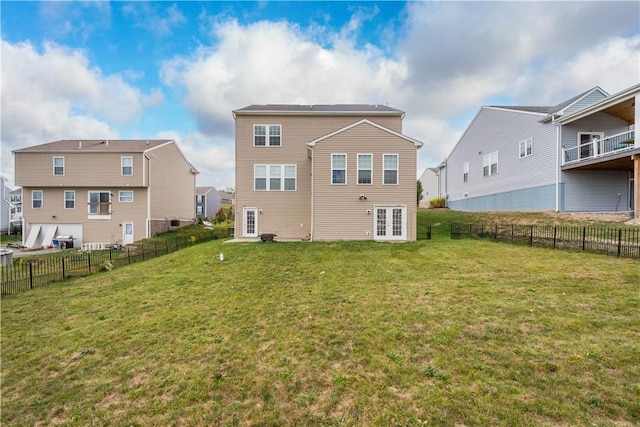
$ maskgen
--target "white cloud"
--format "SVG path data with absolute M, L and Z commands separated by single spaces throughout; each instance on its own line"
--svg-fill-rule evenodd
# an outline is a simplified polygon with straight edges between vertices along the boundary
M 136 25 L 158 36 L 167 36 L 175 29 L 186 23 L 186 18 L 178 8 L 176 4 L 166 8 L 146 2 L 135 2 L 126 4 L 122 8 L 123 14 L 133 19 Z
M 71 49 L 51 43 L 45 43 L 41 53 L 29 42 L 12 44 L 3 40 L 1 44 L 2 56 L 2 126 L 1 130 L 2 146 L 2 174 L 13 181 L 13 159 L 9 151 L 16 149 L 60 139 L 79 138 L 115 138 L 118 133 L 114 125 L 137 119 L 142 115 L 142 93 L 117 75 L 103 75 L 99 69 L 91 66 L 84 51 Z

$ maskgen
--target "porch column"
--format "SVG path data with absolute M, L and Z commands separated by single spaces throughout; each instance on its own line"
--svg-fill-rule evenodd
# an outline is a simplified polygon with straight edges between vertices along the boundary
M 633 173 L 634 179 L 634 218 L 640 218 L 640 155 L 637 154 L 632 156 L 634 167 Z

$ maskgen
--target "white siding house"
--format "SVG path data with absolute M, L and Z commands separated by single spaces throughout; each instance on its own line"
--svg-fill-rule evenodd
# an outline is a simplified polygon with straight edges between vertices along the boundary
M 640 146 L 635 140 L 635 124 L 638 113 L 634 102 L 640 95 L 640 84 L 614 95 L 609 95 L 598 86 L 556 106 L 485 106 L 480 109 L 450 154 L 440 165 L 440 192 L 447 198 L 447 206 L 454 209 L 470 211 L 534 211 L 551 210 L 569 212 L 637 212 L 637 177 Z

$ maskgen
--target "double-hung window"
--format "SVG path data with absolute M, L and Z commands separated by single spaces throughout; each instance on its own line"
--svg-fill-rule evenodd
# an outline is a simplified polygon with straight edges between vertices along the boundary
M 95 215 L 110 215 L 111 211 L 111 207 L 110 192 L 106 191 L 89 191 L 88 213 Z
M 383 154 L 383 185 L 398 185 L 398 154 Z
M 297 172 L 296 165 L 271 165 L 259 164 L 254 166 L 254 191 L 296 191 L 296 176 Z
M 253 146 L 281 146 L 281 125 L 267 125 L 257 124 L 254 125 L 253 140 Z
M 465 183 L 469 181 L 469 162 L 464 162 L 463 165 L 463 182 L 465 182 Z
M 498 150 L 489 154 L 483 156 L 483 176 L 490 176 L 498 173 Z
M 53 175 L 56 176 L 64 176 L 64 157 L 53 157 Z
M 358 180 L 358 184 L 372 184 L 372 154 L 358 154 Z
M 121 157 L 121 175 L 124 176 L 132 176 L 133 174 L 133 157 L 130 157 L 126 156 L 128 157 Z
M 120 191 L 119 192 L 119 202 L 129 203 L 134 201 L 134 192 L 131 190 L 122 190 Z
M 41 190 L 32 190 L 32 208 L 35 209 L 42 209 L 43 207 L 43 191 Z
M 533 154 L 533 144 L 532 137 L 528 139 L 520 142 L 519 145 L 519 158 L 522 158 L 530 156 Z
M 332 154 L 331 163 L 331 184 L 346 184 L 347 160 L 347 154 Z
M 64 193 L 64 197 L 65 209 L 75 209 L 75 191 L 71 190 L 65 190 Z

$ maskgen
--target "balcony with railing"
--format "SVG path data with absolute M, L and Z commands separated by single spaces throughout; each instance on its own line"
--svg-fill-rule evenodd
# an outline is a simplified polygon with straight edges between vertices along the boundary
M 594 139 L 593 141 L 569 148 L 563 149 L 563 165 L 572 164 L 582 161 L 590 160 L 613 155 L 619 153 L 630 150 L 635 149 L 635 132 L 632 130 L 600 139 Z

